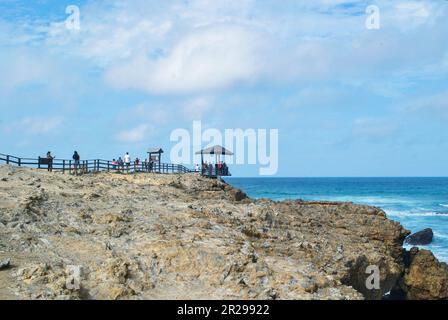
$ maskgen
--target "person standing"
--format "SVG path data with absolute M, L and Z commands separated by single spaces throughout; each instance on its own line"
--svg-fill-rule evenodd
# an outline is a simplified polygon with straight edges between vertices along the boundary
M 122 158 L 120 156 L 118 159 L 118 172 L 121 172 L 121 169 L 124 168 L 124 163 Z
M 131 162 L 131 158 L 128 152 L 125 153 L 127 154 L 125 154 L 123 159 L 126 166 L 126 169 L 128 173 L 129 171 Z
M 74 155 L 73 153 L 72 159 L 74 160 L 74 174 L 77 175 L 78 173 L 78 169 L 80 161 L 80 157 L 77 151 L 74 151 Z
M 213 165 L 211 161 L 208 165 L 208 175 L 211 176 L 213 175 Z
M 56 157 L 52 156 L 50 151 L 48 151 L 47 154 L 46 159 L 47 157 L 48 167 L 48 171 L 51 172 L 52 172 L 53 166 L 53 159 Z
M 195 167 L 195 172 L 199 172 L 199 166 L 197 163 Z
M 112 169 L 115 171 L 117 167 L 118 163 L 115 158 L 114 158 L 111 163 L 112 165 Z

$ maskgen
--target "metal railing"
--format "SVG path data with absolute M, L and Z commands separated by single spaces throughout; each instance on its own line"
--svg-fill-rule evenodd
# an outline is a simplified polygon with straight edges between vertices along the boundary
M 148 172 L 165 174 L 174 173 L 188 173 L 192 171 L 183 165 L 167 163 L 157 163 L 139 162 L 138 164 L 132 163 L 129 165 L 119 165 L 109 160 L 96 159 L 88 160 L 80 160 L 78 164 L 73 160 L 61 159 L 54 158 L 49 164 L 45 157 L 31 158 L 23 158 L 4 154 L 0 154 L 0 163 L 3 163 L 11 165 L 23 166 L 54 171 L 71 172 L 87 173 L 102 172 L 135 173 L 141 173 Z

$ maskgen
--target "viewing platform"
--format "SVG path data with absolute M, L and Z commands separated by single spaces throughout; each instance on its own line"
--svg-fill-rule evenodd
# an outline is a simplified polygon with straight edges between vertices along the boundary
M 230 151 L 219 145 L 216 145 L 196 152 L 197 155 L 201 154 L 201 166 L 200 168 L 202 176 L 216 179 L 223 176 L 231 176 L 229 169 L 225 162 L 220 162 L 220 157 L 228 155 L 230 156 L 234 153 Z M 204 162 L 204 155 L 215 155 L 215 164 Z

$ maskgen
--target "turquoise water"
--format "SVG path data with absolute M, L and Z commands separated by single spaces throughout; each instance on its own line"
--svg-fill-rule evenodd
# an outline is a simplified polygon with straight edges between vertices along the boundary
M 355 203 L 372 205 L 380 207 L 387 213 L 388 218 L 398 221 L 412 233 L 428 227 L 434 230 L 434 241 L 429 245 L 420 247 L 430 249 L 442 261 L 448 262 L 448 178 L 226 178 L 227 182 L 243 190 L 250 196 L 254 198 L 269 198 L 274 200 L 293 199 L 341 201 L 350 201 Z

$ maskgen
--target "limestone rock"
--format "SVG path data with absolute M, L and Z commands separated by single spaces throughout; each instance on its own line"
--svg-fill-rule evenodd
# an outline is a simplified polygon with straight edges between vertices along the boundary
M 445 287 L 445 267 L 425 252 L 413 257 L 412 264 L 406 264 L 402 244 L 409 232 L 398 223 L 388 220 L 382 209 L 352 203 L 257 200 L 251 199 L 242 191 L 220 181 L 203 178 L 196 174 L 173 175 L 100 173 L 77 176 L 35 169 L 0 166 L 0 177 L 8 177 L 0 189 L 0 261 L 9 258 L 18 265 L 3 269 L 0 286 L 0 297 L 13 294 L 23 299 L 380 299 L 399 283 L 408 287 L 407 296 L 414 298 L 443 298 Z M 66 287 L 68 266 L 83 266 L 79 290 L 71 290 Z M 366 268 L 373 265 L 381 269 L 380 290 L 366 289 Z
M 404 288 L 408 299 L 424 300 L 433 299 L 448 299 L 448 264 L 439 262 L 437 260 L 431 252 L 427 250 L 420 250 L 414 247 L 409 253 L 408 261 L 409 265 L 406 269 L 404 279 Z

